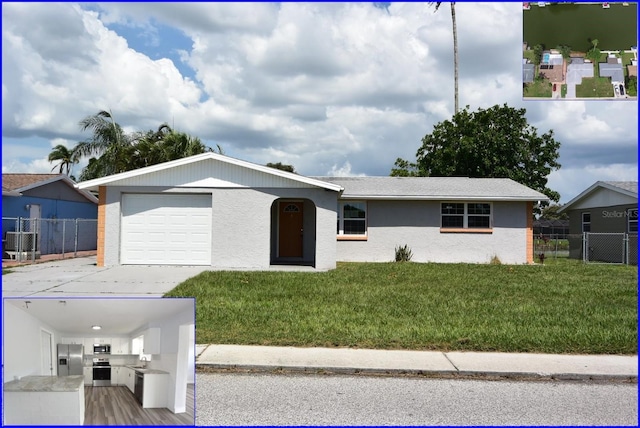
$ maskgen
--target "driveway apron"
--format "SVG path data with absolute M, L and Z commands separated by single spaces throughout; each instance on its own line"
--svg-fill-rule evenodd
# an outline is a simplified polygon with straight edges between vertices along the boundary
M 206 266 L 124 266 L 96 267 L 96 256 L 91 257 L 70 259 L 11 268 L 11 272 L 2 276 L 3 297 L 10 297 L 74 297 L 100 296 L 105 297 L 160 297 L 180 283 L 210 268 Z

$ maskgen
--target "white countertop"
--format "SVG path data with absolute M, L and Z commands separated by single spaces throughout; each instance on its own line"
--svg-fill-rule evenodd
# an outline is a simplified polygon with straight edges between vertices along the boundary
M 146 369 L 144 369 L 138 368 L 134 366 L 130 365 L 126 365 L 123 367 L 127 367 L 141 373 L 146 374 L 169 374 L 169 372 L 161 370 L 144 368 Z
M 77 391 L 81 388 L 84 388 L 84 376 L 80 375 L 73 375 L 71 376 L 27 376 L 20 379 L 8 382 L 3 384 L 3 392 L 70 392 Z

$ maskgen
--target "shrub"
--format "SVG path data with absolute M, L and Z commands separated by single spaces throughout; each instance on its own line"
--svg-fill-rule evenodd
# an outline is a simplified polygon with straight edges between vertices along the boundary
M 398 262 L 407 262 L 411 260 L 412 256 L 412 252 L 409 248 L 407 244 L 403 246 L 399 246 L 395 248 L 395 261 Z
M 498 256 L 496 255 L 494 255 L 491 259 L 489 263 L 491 265 L 501 265 L 502 263 Z

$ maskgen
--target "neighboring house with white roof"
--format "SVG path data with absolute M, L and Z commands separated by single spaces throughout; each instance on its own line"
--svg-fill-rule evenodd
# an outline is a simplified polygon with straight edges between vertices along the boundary
M 98 229 L 98 265 L 149 264 L 207 265 L 215 269 L 272 269 L 281 265 L 310 266 L 318 270 L 334 269 L 337 261 L 393 261 L 396 246 L 408 245 L 414 254 L 413 262 L 459 262 L 488 263 L 495 255 L 504 263 L 533 263 L 532 209 L 535 202 L 548 200 L 546 196 L 508 179 L 361 177 L 349 178 L 327 177 L 307 177 L 213 153 L 206 153 L 186 158 L 81 183 L 77 187 L 99 192 Z

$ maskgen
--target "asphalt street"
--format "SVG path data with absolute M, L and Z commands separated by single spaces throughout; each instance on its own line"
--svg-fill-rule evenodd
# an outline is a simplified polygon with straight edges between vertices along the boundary
M 546 381 L 525 382 L 353 376 L 198 373 L 196 379 L 196 425 L 495 425 L 638 425 L 638 384 L 594 382 Z

